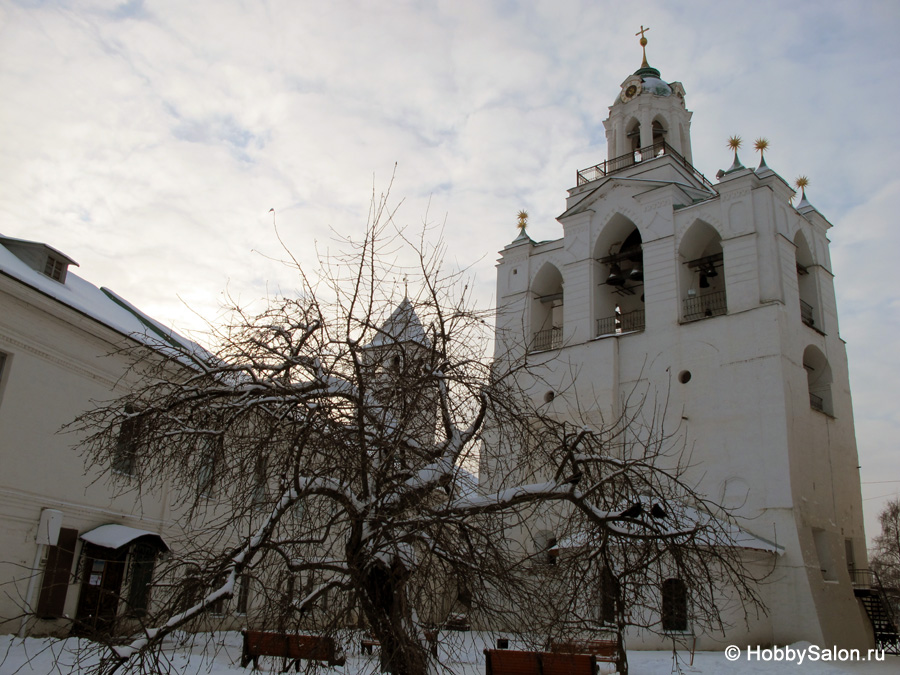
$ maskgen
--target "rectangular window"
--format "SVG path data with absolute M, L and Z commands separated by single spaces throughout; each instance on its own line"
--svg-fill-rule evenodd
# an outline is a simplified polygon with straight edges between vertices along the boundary
M 620 588 L 618 581 L 609 568 L 604 568 L 602 575 L 600 618 L 602 624 L 609 625 L 616 624 L 617 619 L 616 612 Z
M 198 478 L 198 491 L 201 496 L 209 498 L 215 497 L 215 491 L 216 475 L 221 456 L 221 437 L 203 439 L 199 445 L 199 454 L 197 474 Z
M 847 568 L 852 582 L 856 582 L 855 574 L 856 572 L 855 558 L 853 540 L 849 538 L 845 538 L 845 553 Z
M 257 457 L 254 469 L 254 488 L 252 498 L 252 505 L 256 508 L 263 508 L 267 499 L 267 474 L 268 464 L 266 456 Z
M 62 281 L 65 265 L 62 261 L 48 255 L 44 270 L 45 275 L 57 281 Z
M 7 354 L 0 352 L 0 401 L 2 401 L 3 392 L 5 383 L 4 376 L 7 370 L 7 366 L 8 360 Z
M 664 631 L 684 632 L 688 630 L 687 598 L 686 584 L 680 579 L 671 578 L 664 581 L 662 588 L 662 626 Z
M 248 573 L 243 573 L 240 578 L 240 584 L 237 599 L 236 613 L 243 615 L 247 614 L 249 602 L 249 597 L 251 578 Z
M 128 598 L 128 604 L 132 613 L 139 616 L 145 615 L 149 607 L 150 593 L 156 554 L 156 548 L 142 544 L 136 544 L 133 548 L 131 554 L 130 579 Z
M 76 529 L 60 528 L 58 544 L 49 548 L 41 589 L 36 611 L 37 616 L 44 619 L 51 619 L 63 617 L 68 588 L 71 580 L 72 568 L 77 541 L 78 533 Z
M 137 410 L 132 405 L 127 405 L 124 410 L 125 418 L 122 422 L 112 463 L 113 472 L 128 476 L 133 476 L 136 468 L 137 451 L 142 431 L 143 421 Z

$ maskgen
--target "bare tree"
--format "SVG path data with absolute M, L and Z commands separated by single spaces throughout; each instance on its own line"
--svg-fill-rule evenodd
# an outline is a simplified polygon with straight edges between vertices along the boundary
M 879 515 L 879 519 L 881 526 L 881 534 L 874 538 L 874 554 L 871 562 L 884 586 L 900 590 L 900 499 L 896 499 L 889 500 Z
M 243 605 L 252 623 L 285 632 L 309 631 L 332 636 L 348 626 L 365 625 L 381 644 L 382 668 L 397 675 L 423 675 L 433 663 L 427 628 L 439 628 L 454 612 L 465 611 L 476 624 L 521 630 L 542 638 L 580 636 L 602 624 L 588 591 L 615 582 L 614 609 L 619 625 L 652 595 L 638 589 L 664 579 L 670 569 L 691 587 L 709 624 L 720 616 L 716 587 L 730 587 L 741 602 L 759 605 L 752 578 L 736 561 L 731 520 L 687 484 L 677 435 L 636 432 L 638 417 L 626 415 L 604 428 L 572 428 L 543 413 L 522 391 L 521 382 L 533 376 L 523 361 L 488 359 L 489 315 L 474 308 L 462 274 L 443 270 L 441 246 L 429 246 L 425 235 L 413 243 L 395 226 L 383 200 L 375 201 L 365 236 L 324 257 L 314 276 L 292 260 L 302 287 L 295 297 L 276 298 L 257 316 L 235 308 L 231 325 L 218 330 L 216 355 L 176 354 L 158 367 L 144 362 L 144 384 L 128 396 L 85 414 L 77 421 L 87 462 L 106 467 L 122 489 L 169 490 L 179 503 L 184 533 L 155 573 L 151 601 L 133 615 L 131 636 L 108 640 L 100 671 L 153 669 L 163 639 L 175 631 L 200 627 L 230 599 Z M 528 549 L 528 534 L 547 518 L 558 524 L 558 538 L 539 551 Z M 475 488 L 471 472 L 480 464 L 489 480 Z M 404 251 L 412 251 L 413 265 L 402 265 Z

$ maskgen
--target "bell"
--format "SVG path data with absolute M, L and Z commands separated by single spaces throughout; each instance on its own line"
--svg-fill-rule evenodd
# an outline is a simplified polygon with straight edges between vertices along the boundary
M 632 281 L 643 281 L 643 273 L 641 264 L 640 260 L 634 264 L 628 275 L 628 279 Z
M 624 285 L 625 281 L 618 263 L 612 263 L 610 266 L 610 273 L 605 283 L 608 285 L 616 286 L 620 286 Z
M 706 274 L 700 274 L 699 283 L 699 287 L 704 289 L 710 287 L 707 276 Z
M 710 278 L 717 277 L 718 273 L 715 267 L 716 266 L 710 266 L 705 272 L 706 276 Z

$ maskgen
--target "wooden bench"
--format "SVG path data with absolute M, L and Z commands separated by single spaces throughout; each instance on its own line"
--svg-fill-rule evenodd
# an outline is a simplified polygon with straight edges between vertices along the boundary
M 486 675 L 594 675 L 598 672 L 596 655 L 591 654 L 583 654 L 556 652 L 533 652 L 510 650 L 484 650 L 485 656 L 485 669 Z
M 617 644 L 616 640 L 582 640 L 584 641 L 551 642 L 551 652 L 571 654 L 590 654 L 595 655 L 598 661 L 609 662 L 615 662 L 617 655 Z
M 346 658 L 338 655 L 334 638 L 319 636 L 298 635 L 248 630 L 243 630 L 243 646 L 241 660 L 241 667 L 245 667 L 252 660 L 254 670 L 258 668 L 258 659 L 261 655 L 287 659 L 295 666 L 295 670 L 299 672 L 301 659 L 323 661 L 332 666 L 343 666 Z

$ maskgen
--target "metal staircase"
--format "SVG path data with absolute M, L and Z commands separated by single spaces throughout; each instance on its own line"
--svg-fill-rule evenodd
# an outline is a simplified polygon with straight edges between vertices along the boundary
M 871 570 L 853 570 L 854 588 L 854 595 L 860 599 L 873 626 L 877 649 L 882 649 L 887 653 L 900 655 L 900 634 L 898 634 L 897 623 L 893 614 L 890 604 L 876 575 Z M 874 578 L 876 583 L 871 583 Z

